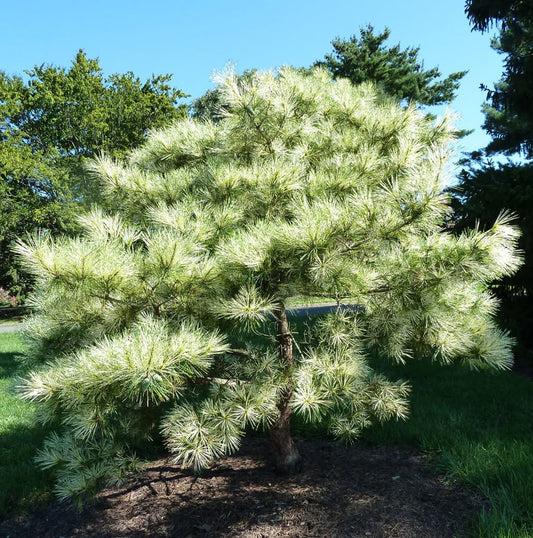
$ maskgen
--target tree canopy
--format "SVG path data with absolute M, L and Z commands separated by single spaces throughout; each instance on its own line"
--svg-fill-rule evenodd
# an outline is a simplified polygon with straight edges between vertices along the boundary
M 457 212 L 460 217 L 460 228 L 466 228 L 478 226 L 484 229 L 491 225 L 504 208 L 517 215 L 516 223 L 520 226 L 522 233 L 520 240 L 520 247 L 525 251 L 524 265 L 513 275 L 498 283 L 499 295 L 508 297 L 518 293 L 525 293 L 530 297 L 533 293 L 533 223 L 531 219 L 531 202 L 533 198 L 533 172 L 532 165 L 516 164 L 511 163 L 497 164 L 482 161 L 478 163 L 472 162 L 469 167 L 461 172 L 457 186 L 459 203 L 456 207 Z
M 38 228 L 45 228 L 52 233 L 71 232 L 76 225 L 73 216 L 82 209 L 100 200 L 100 185 L 85 172 L 84 161 L 102 152 L 117 157 L 124 157 L 129 150 L 137 146 L 143 141 L 147 131 L 184 116 L 186 111 L 177 102 L 184 94 L 169 85 L 170 75 L 155 76 L 143 82 L 131 72 L 104 76 L 97 60 L 89 58 L 80 50 L 69 68 L 40 65 L 26 72 L 24 77 L 0 72 L 0 173 L 2 180 L 2 203 L 8 211 L 2 211 L 0 218 L 0 243 L 3 255 L 0 264 L 0 284 L 15 291 L 23 287 L 9 251 L 9 246 L 18 236 Z
M 499 30 L 499 37 L 493 40 L 493 47 L 506 56 L 505 67 L 501 79 L 487 95 L 488 102 L 484 104 L 485 120 L 484 127 L 492 139 L 485 150 L 478 155 L 473 155 L 468 168 L 463 171 L 459 179 L 456 210 L 459 228 L 478 222 L 481 227 L 488 227 L 497 213 L 503 208 L 517 212 L 523 233 L 521 244 L 526 252 L 526 263 L 518 273 L 503 280 L 499 285 L 500 294 L 509 298 L 518 293 L 531 297 L 531 250 L 532 232 L 529 214 L 533 199 L 533 175 L 531 165 L 524 162 L 520 163 L 495 164 L 490 160 L 483 161 L 483 155 L 490 156 L 495 154 L 516 155 L 530 159 L 532 155 L 533 99 L 533 65 L 532 61 L 533 41 L 533 7 L 529 2 L 490 0 L 468 0 L 466 12 L 475 30 L 487 31 L 494 26 Z
M 460 83 L 466 71 L 453 73 L 441 81 L 441 72 L 436 68 L 425 70 L 423 63 L 419 58 L 419 48 L 409 47 L 403 50 L 397 45 L 390 47 L 386 43 L 390 36 L 390 29 L 386 28 L 382 34 L 375 34 L 372 25 L 360 29 L 360 37 L 353 36 L 348 40 L 337 39 L 332 42 L 335 51 L 326 55 L 324 60 L 315 62 L 315 66 L 325 67 L 334 77 L 347 78 L 353 83 L 373 82 L 379 90 L 387 95 L 400 101 L 430 105 L 449 103 L 454 99 Z M 203 96 L 194 100 L 191 107 L 191 113 L 194 118 L 216 121 L 222 118 L 220 97 L 217 88 L 206 92 Z M 246 78 L 254 74 L 254 70 L 244 72 L 241 76 Z M 300 68 L 302 72 L 307 68 Z
M 529 2 L 521 0 L 466 0 L 466 13 L 475 30 L 486 31 L 492 26 L 501 23 L 505 27 L 512 21 L 525 20 L 530 19 L 533 15 L 533 7 Z
M 500 81 L 495 84 L 493 90 L 483 85 L 487 91 L 488 103 L 484 105 L 485 119 L 484 128 L 493 139 L 486 148 L 489 153 L 502 153 L 509 155 L 520 153 L 528 158 L 533 157 L 533 101 L 532 97 L 533 75 L 533 7 L 530 2 L 519 0 L 468 0 L 466 9 L 468 17 L 476 30 L 487 31 L 494 24 L 499 30 L 499 36 L 493 39 L 493 48 L 506 56 L 504 72 Z
M 467 71 L 456 72 L 441 80 L 441 74 L 438 68 L 426 70 L 423 63 L 419 58 L 420 47 L 408 47 L 402 51 L 399 44 L 391 47 L 387 46 L 386 42 L 390 36 L 390 29 L 386 28 L 382 33 L 375 34 L 372 25 L 360 29 L 360 36 L 351 36 L 348 40 L 338 38 L 332 41 L 333 52 L 325 55 L 325 60 L 316 63 L 325 66 L 334 77 L 347 78 L 357 85 L 368 80 L 373 82 L 388 95 L 397 99 L 424 105 L 436 105 L 451 102 L 455 97 L 460 81 Z
M 389 380 L 373 371 L 366 359 L 371 352 L 401 362 L 422 356 L 446 363 L 459 360 L 475 368 L 508 368 L 512 360 L 511 341 L 491 320 L 497 306 L 485 283 L 515 270 L 521 260 L 515 249 L 517 232 L 502 215 L 490 230 L 453 235 L 444 226 L 449 209 L 443 193 L 454 130 L 447 117 L 436 122 L 413 106 L 403 107 L 379 94 L 370 82 L 355 87 L 346 79 L 335 80 L 322 68 L 306 74 L 288 68 L 276 73 L 255 73 L 245 80 L 230 73 L 219 80 L 223 119 L 216 123 L 185 119 L 154 133 L 124 161 L 100 156 L 90 168 L 106 186 L 106 196 L 115 199 L 115 211 L 95 209 L 81 219 L 82 236 L 54 240 L 41 236 L 18 246 L 18 252 L 40 283 L 34 302 L 37 313 L 26 329 L 30 360 L 45 360 L 25 383 L 25 396 L 40 402 L 44 419 L 57 419 L 62 428 L 48 439 L 38 458 L 43 466 L 57 469 L 59 496 L 75 496 L 115 477 L 131 465 L 133 454 L 141 439 L 161 437 L 178 462 L 201 470 L 217 457 L 237 450 L 246 430 L 268 430 L 279 469 L 294 470 L 301 459 L 291 437 L 290 420 L 294 413 L 306 421 L 322 423 L 337 438 L 352 442 L 368 424 L 407 416 L 408 384 Z M 341 309 L 316 323 L 306 334 L 295 334 L 287 320 L 287 299 L 302 294 L 357 301 L 356 310 Z M 250 332 L 260 327 L 265 338 L 250 341 Z

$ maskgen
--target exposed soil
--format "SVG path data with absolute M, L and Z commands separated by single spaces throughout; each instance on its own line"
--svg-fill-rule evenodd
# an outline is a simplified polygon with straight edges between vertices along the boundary
M 147 537 L 271 538 L 276 537 L 360 537 L 443 538 L 466 535 L 471 522 L 488 503 L 460 485 L 447 482 L 427 465 L 424 457 L 412 450 L 384 448 L 344 447 L 323 441 L 299 441 L 299 448 L 304 457 L 304 471 L 294 476 L 280 476 L 272 470 L 268 440 L 255 438 L 247 441 L 238 454 L 218 461 L 211 470 L 198 477 L 173 465 L 169 459 L 156 461 L 122 487 L 103 491 L 92 505 L 80 513 L 68 504 L 56 504 L 14 521 L 7 521 L 0 525 L 0 537 L 114 537 L 118 538 Z

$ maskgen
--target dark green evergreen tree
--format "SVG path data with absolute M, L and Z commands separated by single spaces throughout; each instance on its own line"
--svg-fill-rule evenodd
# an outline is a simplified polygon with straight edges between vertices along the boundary
M 498 36 L 493 39 L 492 47 L 506 56 L 502 78 L 492 88 L 482 85 L 487 91 L 487 101 L 483 106 L 485 117 L 484 128 L 493 139 L 486 148 L 471 155 L 467 167 L 460 175 L 455 205 L 458 231 L 477 222 L 481 228 L 488 228 L 503 208 L 516 212 L 522 232 L 520 246 L 525 252 L 525 265 L 514 275 L 508 276 L 494 283 L 495 289 L 503 302 L 503 315 L 505 324 L 515 333 L 522 348 L 519 356 L 524 357 L 528 349 L 533 349 L 530 327 L 533 320 L 533 233 L 530 210 L 533 206 L 533 166 L 530 160 L 533 155 L 533 2 L 516 0 L 467 0 L 466 11 L 474 30 L 485 32 L 493 28 L 498 29 Z M 495 157 L 503 155 L 520 159 L 503 164 L 495 164 Z
M 333 52 L 325 56 L 325 60 L 317 62 L 317 65 L 323 65 L 336 77 L 347 78 L 356 84 L 371 80 L 385 93 L 399 100 L 405 100 L 426 105 L 436 105 L 451 102 L 454 98 L 460 82 L 466 71 L 456 72 L 443 79 L 438 68 L 424 69 L 424 64 L 419 58 L 419 48 L 409 47 L 403 50 L 397 45 L 389 47 L 386 43 L 390 36 L 390 29 L 386 28 L 382 33 L 375 34 L 372 25 L 360 29 L 360 36 L 352 36 L 347 40 L 338 38 L 332 41 Z
M 457 196 L 462 205 L 455 208 L 461 218 L 459 228 L 470 228 L 478 226 L 484 229 L 489 228 L 504 208 L 519 216 L 517 222 L 520 226 L 523 234 L 520 241 L 520 246 L 525 252 L 525 263 L 516 274 L 499 282 L 497 290 L 500 296 L 505 297 L 520 292 L 529 295 L 533 294 L 533 222 L 531 212 L 531 205 L 533 198 L 533 165 L 512 163 L 500 164 L 481 160 L 481 162 L 471 161 L 469 168 L 463 170 L 459 176 L 460 187 Z
M 401 49 L 399 45 L 389 47 L 386 42 L 390 35 L 390 31 L 387 27 L 382 34 L 374 34 L 374 28 L 370 25 L 360 30 L 360 37 L 353 36 L 348 40 L 335 39 L 332 43 L 335 51 L 325 56 L 325 60 L 315 62 L 316 66 L 324 67 L 336 78 L 346 78 L 356 85 L 369 80 L 374 83 L 379 91 L 398 100 L 425 105 L 435 105 L 449 103 L 454 99 L 461 80 L 467 71 L 453 73 L 441 81 L 441 72 L 436 68 L 425 70 L 423 63 L 418 57 L 420 48 Z M 220 106 L 219 90 L 215 88 L 194 101 L 191 108 L 191 115 L 197 119 L 207 119 L 217 122 L 224 116 Z M 254 73 L 249 70 L 242 75 L 245 79 Z M 301 69 L 302 72 L 307 71 L 306 67 Z
M 484 127 L 493 139 L 486 149 L 490 153 L 502 152 L 507 155 L 520 153 L 530 159 L 533 154 L 533 2 L 518 0 L 467 0 L 467 14 L 474 28 L 481 31 L 487 31 L 495 24 L 499 29 L 499 36 L 493 40 L 492 47 L 505 56 L 505 67 L 500 81 L 495 84 L 493 89 L 483 86 L 487 91 L 487 103 L 484 107 L 486 117 Z

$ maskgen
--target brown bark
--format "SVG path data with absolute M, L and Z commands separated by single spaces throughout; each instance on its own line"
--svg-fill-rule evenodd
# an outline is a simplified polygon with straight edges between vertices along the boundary
M 292 388 L 285 390 L 278 405 L 279 412 L 279 416 L 275 423 L 271 426 L 270 435 L 275 461 L 276 468 L 283 473 L 293 473 L 301 471 L 301 457 L 291 436 L 290 425 L 290 421 L 291 409 L 289 403 L 292 396 Z
M 291 335 L 287 319 L 285 307 L 282 303 L 279 308 L 275 313 L 275 319 L 280 357 L 280 361 L 282 368 L 288 379 L 288 383 L 282 392 L 278 403 L 279 415 L 275 423 L 271 426 L 270 435 L 277 469 L 282 472 L 287 473 L 298 472 L 301 468 L 301 458 L 294 442 L 291 436 L 290 425 L 291 408 L 290 404 L 293 394 L 293 390 L 290 380 L 290 375 L 293 365 L 292 335 Z

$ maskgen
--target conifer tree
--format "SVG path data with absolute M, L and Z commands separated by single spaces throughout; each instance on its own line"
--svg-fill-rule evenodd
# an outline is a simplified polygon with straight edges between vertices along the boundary
M 533 230 L 530 216 L 533 200 L 533 79 L 533 3 L 521 0 L 467 0 L 465 10 L 473 29 L 482 32 L 497 31 L 491 45 L 494 50 L 503 55 L 503 71 L 499 81 L 490 88 L 485 82 L 482 87 L 486 92 L 486 98 L 483 108 L 485 119 L 483 127 L 492 139 L 486 147 L 470 155 L 459 177 L 455 197 L 456 229 L 460 230 L 475 223 L 482 229 L 490 227 L 495 214 L 505 208 L 519 215 L 518 223 L 522 232 L 519 246 L 525 250 L 525 263 L 517 273 L 495 282 L 494 287 L 502 301 L 501 318 L 517 337 L 520 348 L 520 360 L 531 361 L 533 344 L 531 325 L 533 321 Z M 504 156 L 509 158 L 505 164 L 497 162 Z
M 37 365 L 23 388 L 25 396 L 41 403 L 43 419 L 59 419 L 62 428 L 47 440 L 38 458 L 42 465 L 58 470 L 58 493 L 62 498 L 80 495 L 130 469 L 139 439 L 160 436 L 177 461 L 200 471 L 214 459 L 237 450 L 247 429 L 268 430 L 279 469 L 290 472 L 300 467 L 300 455 L 291 437 L 290 420 L 293 413 L 310 422 L 320 422 L 337 438 L 353 442 L 363 428 L 376 421 L 407 416 L 408 384 L 389 380 L 371 370 L 366 357 L 372 352 L 399 362 L 421 357 L 446 363 L 458 360 L 476 368 L 508 368 L 511 362 L 511 341 L 491 320 L 497 305 L 484 284 L 516 269 L 520 260 L 515 248 L 517 233 L 504 214 L 487 232 L 469 231 L 457 237 L 445 229 L 448 201 L 444 191 L 454 129 L 449 118 L 433 121 L 413 106 L 403 107 L 379 94 L 371 83 L 354 86 L 347 80 L 335 80 L 322 68 L 306 74 L 287 68 L 275 73 L 256 73 L 243 80 L 230 72 L 219 79 L 224 115 L 216 124 L 186 118 L 150 135 L 144 145 L 124 162 L 101 156 L 91 164 L 117 209 L 113 214 L 96 208 L 80 221 L 85 231 L 80 237 L 50 241 L 44 234 L 18 246 L 18 253 L 39 279 L 39 290 L 33 299 L 37 313 L 26 329 L 30 359 Z M 287 299 L 302 294 L 340 299 L 350 297 L 359 305 L 354 311 L 341 309 L 317 322 L 305 337 L 293 333 L 287 318 Z M 246 330 L 272 326 L 271 347 L 246 343 Z
M 486 149 L 489 154 L 502 153 L 509 156 L 519 153 L 527 159 L 533 158 L 533 138 L 532 134 L 533 114 L 532 88 L 533 82 L 533 3 L 522 0 L 466 0 L 466 12 L 474 30 L 486 32 L 495 27 L 500 33 L 492 41 L 492 48 L 501 54 L 505 55 L 504 68 L 501 78 L 491 89 L 482 83 L 482 87 L 487 93 L 487 101 L 484 105 L 485 121 L 483 127 L 492 138 Z
M 423 61 L 419 58 L 420 48 L 408 47 L 402 50 L 399 44 L 391 46 L 387 44 L 391 31 L 386 27 L 382 33 L 374 33 L 374 28 L 370 25 L 360 28 L 358 36 L 354 35 L 347 39 L 338 38 L 332 41 L 333 51 L 325 55 L 324 59 L 315 62 L 314 66 L 325 67 L 335 78 L 346 78 L 356 85 L 365 82 L 372 82 L 381 92 L 402 102 L 427 106 L 449 104 L 454 100 L 462 78 L 466 75 L 467 71 L 454 72 L 442 79 L 438 68 L 425 69 Z M 190 108 L 191 115 L 198 119 L 209 119 L 215 122 L 222 118 L 219 91 L 216 87 L 193 101 Z M 252 69 L 239 75 L 245 78 L 254 74 Z M 465 136 L 469 132 L 461 131 L 460 135 Z
M 391 32 L 388 27 L 381 33 L 375 34 L 372 25 L 360 28 L 359 36 L 354 35 L 347 39 L 338 38 L 332 41 L 333 51 L 325 55 L 325 59 L 315 63 L 325 67 L 336 77 L 347 78 L 356 84 L 371 80 L 378 88 L 396 99 L 423 105 L 435 105 L 449 103 L 455 98 L 461 79 L 466 75 L 467 71 L 455 72 L 441 80 L 441 74 L 438 68 L 426 70 L 423 62 L 419 57 L 420 48 L 408 47 L 402 51 L 399 44 L 392 46 L 386 44 Z

